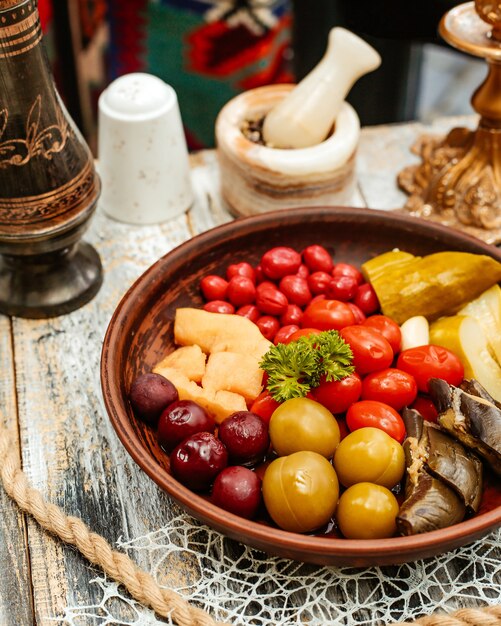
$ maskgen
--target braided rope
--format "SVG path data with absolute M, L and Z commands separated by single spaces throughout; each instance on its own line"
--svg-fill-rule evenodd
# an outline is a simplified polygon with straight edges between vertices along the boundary
M 132 597 L 144 605 L 150 607 L 161 616 L 170 617 L 180 626 L 230 626 L 225 623 L 216 621 L 205 611 L 192 606 L 175 591 L 161 588 L 149 573 L 141 569 L 126 555 L 112 549 L 108 542 L 98 534 L 90 532 L 87 526 L 78 518 L 66 515 L 58 506 L 45 502 L 40 492 L 29 486 L 26 476 L 20 468 L 20 463 L 15 446 L 11 445 L 11 438 L 5 430 L 0 427 L 0 473 L 5 490 L 23 511 L 31 515 L 45 529 L 69 544 L 74 546 L 92 563 L 99 566 L 106 574 L 126 587 Z
M 141 569 L 126 555 L 112 549 L 108 542 L 98 534 L 91 532 L 79 518 L 68 516 L 57 506 L 46 502 L 39 491 L 29 486 L 26 476 L 21 469 L 16 447 L 12 445 L 12 439 L 2 426 L 0 418 L 0 473 L 5 491 L 16 502 L 20 509 L 29 514 L 46 530 L 69 544 L 74 546 L 92 563 L 99 566 L 109 577 L 124 585 L 134 599 L 146 606 L 150 607 L 161 616 L 170 617 L 180 626 L 231 626 L 224 622 L 216 622 L 206 611 L 192 606 L 175 591 L 161 588 L 149 573 Z M 411 622 L 399 622 L 388 626 L 501 626 L 501 606 L 489 606 L 480 609 L 471 608 L 461 609 L 449 615 L 435 615 L 423 617 Z
M 401 622 L 389 626 L 501 626 L 501 606 L 488 606 L 481 608 L 463 608 L 449 615 L 439 614 L 420 618 L 412 622 Z

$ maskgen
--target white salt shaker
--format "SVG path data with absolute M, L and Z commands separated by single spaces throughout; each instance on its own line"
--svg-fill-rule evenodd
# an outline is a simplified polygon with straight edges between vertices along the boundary
M 116 79 L 104 90 L 99 99 L 98 148 L 98 169 L 102 182 L 102 189 L 100 203 L 106 213 L 114 219 L 133 224 L 153 224 L 173 218 L 184 212 L 193 202 L 188 154 L 176 93 L 173 88 L 157 77 L 144 73 L 131 73 Z

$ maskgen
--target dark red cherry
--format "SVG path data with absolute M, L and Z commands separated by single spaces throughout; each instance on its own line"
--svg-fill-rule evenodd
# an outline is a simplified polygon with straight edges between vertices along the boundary
M 250 519 L 254 518 L 259 508 L 261 501 L 261 480 L 253 471 L 241 466 L 232 466 L 226 468 L 220 472 L 214 482 L 212 494 L 212 499 L 213 503 L 230 512 L 245 518 Z
M 129 393 L 129 399 L 134 412 L 137 416 L 145 422 L 151 425 L 155 425 L 162 411 L 170 404 L 178 400 L 178 392 L 174 385 L 167 379 L 159 374 L 153 373 L 148 373 L 139 376 L 132 383 Z
M 196 491 L 203 491 L 209 488 L 217 475 L 226 467 L 228 460 L 228 453 L 223 443 L 212 434 L 207 432 L 199 432 L 182 441 L 173 451 L 170 456 L 170 465 L 173 476 L 183 484 Z
M 199 432 L 213 432 L 215 427 L 215 421 L 202 407 L 193 401 L 187 400 L 180 400 L 171 404 L 164 410 L 160 416 L 158 424 L 157 437 L 160 444 L 168 453 L 183 440 L 192 435 Z
M 269 447 L 269 442 L 268 428 L 264 421 L 257 415 L 248 411 L 240 411 L 231 415 L 220 424 L 218 434 L 219 438 L 227 448 L 231 463 L 238 465 L 252 465 L 262 461 Z

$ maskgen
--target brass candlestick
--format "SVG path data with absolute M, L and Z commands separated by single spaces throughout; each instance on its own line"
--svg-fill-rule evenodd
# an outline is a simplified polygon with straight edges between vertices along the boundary
M 102 270 L 99 257 L 93 247 L 79 241 L 94 211 L 101 188 L 90 151 L 65 109 L 56 91 L 44 50 L 41 43 L 42 35 L 36 0 L 0 0 L 0 312 L 25 317 L 42 318 L 69 312 L 84 304 L 96 294 L 102 282 Z
M 475 92 L 471 100 L 473 108 L 480 116 L 479 126 L 474 132 L 463 128 L 454 128 L 445 138 L 423 137 L 413 149 L 422 157 L 422 164 L 404 169 L 398 177 L 399 186 L 410 195 L 405 208 L 417 215 L 460 229 L 491 243 L 501 243 L 501 4 L 492 0 L 477 0 L 459 5 L 444 15 L 439 26 L 440 35 L 450 44 L 460 50 L 485 59 L 488 66 L 488 74 L 485 80 Z

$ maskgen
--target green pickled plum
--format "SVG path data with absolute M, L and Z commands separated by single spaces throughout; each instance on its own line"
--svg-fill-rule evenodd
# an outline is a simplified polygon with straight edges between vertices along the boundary
M 327 458 L 331 458 L 340 440 L 340 433 L 338 424 L 331 412 L 318 402 L 307 398 L 295 398 L 283 402 L 274 412 L 270 420 L 269 431 L 271 442 L 274 449 L 279 456 L 284 456 L 301 451 L 310 451 L 315 452 Z
M 402 478 L 405 470 L 405 460 L 402 446 L 385 432 L 377 428 L 366 427 L 355 430 L 344 438 L 337 448 L 334 456 L 333 463 L 340 482 L 346 487 L 362 482 L 375 483 L 390 489 L 396 485 Z
M 281 528 L 289 531 L 302 533 L 312 531 L 326 524 L 332 517 L 335 511 L 339 493 L 339 484 L 333 467 L 325 457 L 315 452 L 307 451 L 300 451 L 274 460 L 267 468 L 263 477 L 262 492 L 265 505 L 274 522 Z
M 337 523 L 343 535 L 349 539 L 378 539 L 392 537 L 396 530 L 396 520 L 399 510 L 398 502 L 393 494 L 386 487 L 366 482 L 361 482 L 350 487 L 340 496 L 336 514 Z

